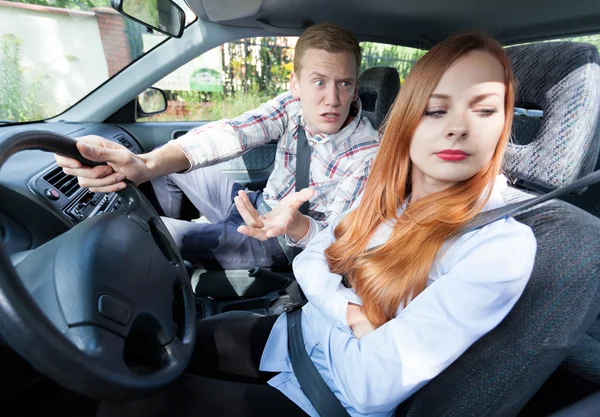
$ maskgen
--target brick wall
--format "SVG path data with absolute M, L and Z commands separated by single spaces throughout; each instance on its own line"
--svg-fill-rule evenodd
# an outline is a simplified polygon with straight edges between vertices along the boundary
M 125 29 L 125 24 L 124 17 L 111 8 L 106 8 L 102 7 L 93 9 L 97 19 L 102 43 L 108 67 L 108 76 L 111 77 L 116 73 L 129 64 L 132 60 L 130 47 Z

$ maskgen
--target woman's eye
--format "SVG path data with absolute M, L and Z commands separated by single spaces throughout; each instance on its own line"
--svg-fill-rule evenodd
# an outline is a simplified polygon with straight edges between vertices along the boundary
M 424 114 L 426 115 L 424 116 L 435 118 L 440 118 L 447 113 L 446 112 L 445 110 L 426 110 Z
M 496 113 L 497 113 L 498 110 L 496 109 L 480 109 L 475 112 L 481 117 L 488 117 Z

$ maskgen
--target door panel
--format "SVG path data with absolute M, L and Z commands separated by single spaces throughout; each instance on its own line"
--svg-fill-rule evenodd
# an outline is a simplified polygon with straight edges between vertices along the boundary
M 233 159 L 216 165 L 222 172 L 228 175 L 238 182 L 253 190 L 263 189 L 273 169 L 277 148 L 276 143 L 269 143 L 269 144 L 256 148 L 251 149 L 239 157 Z
M 216 165 L 220 170 L 241 184 L 253 190 L 263 189 L 273 169 L 277 146 L 275 141 L 261 147 L 252 149 L 240 156 L 231 160 Z M 166 143 L 170 140 L 181 136 L 190 130 L 207 122 L 149 122 L 143 123 L 120 124 L 119 126 L 125 129 L 135 137 L 141 145 L 144 151 L 147 152 Z

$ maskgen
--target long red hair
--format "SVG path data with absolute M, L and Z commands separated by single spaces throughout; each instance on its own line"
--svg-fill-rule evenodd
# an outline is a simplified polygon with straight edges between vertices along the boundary
M 345 276 L 362 300 L 364 313 L 372 324 L 377 327 L 394 318 L 401 304 L 406 305 L 425 288 L 434 261 L 444 242 L 458 234 L 462 226 L 476 215 L 489 199 L 494 179 L 500 172 L 504 153 L 510 136 L 514 107 L 514 79 L 508 58 L 498 42 L 482 34 L 470 33 L 454 36 L 435 46 L 417 62 L 405 80 L 389 115 L 378 154 L 374 163 L 360 205 L 342 220 L 335 230 L 336 241 L 325 252 L 331 271 Z M 505 98 L 505 124 L 492 158 L 487 166 L 474 176 L 443 191 L 431 194 L 409 205 L 399 217 L 397 213 L 411 191 L 410 173 L 411 163 L 409 152 L 411 139 L 426 109 L 428 101 L 440 79 L 453 62 L 468 53 L 477 50 L 485 51 L 497 58 L 504 67 L 506 91 Z M 368 243 L 379 225 L 390 220 L 396 222 L 389 238 L 382 246 L 367 251 Z

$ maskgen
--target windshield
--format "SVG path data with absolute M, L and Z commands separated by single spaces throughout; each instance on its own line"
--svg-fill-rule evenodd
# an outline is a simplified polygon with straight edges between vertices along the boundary
M 58 115 L 73 105 L 114 75 L 167 38 L 163 35 L 149 31 L 142 25 L 128 19 L 116 12 L 110 5 L 110 0 L 36 0 L 8 1 L 0 0 L 0 123 L 26 122 L 45 119 Z M 183 1 L 175 1 L 186 11 L 186 24 L 196 18 Z

